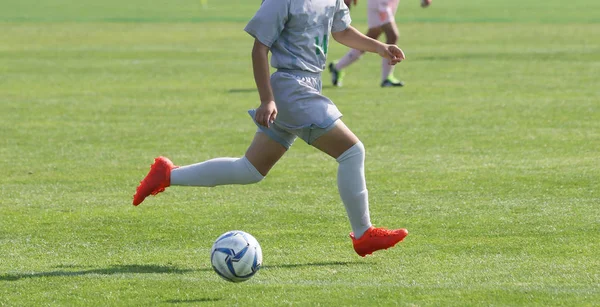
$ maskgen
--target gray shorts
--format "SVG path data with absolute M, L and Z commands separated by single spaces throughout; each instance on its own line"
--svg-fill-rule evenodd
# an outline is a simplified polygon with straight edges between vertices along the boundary
M 269 128 L 262 126 L 258 125 L 257 132 L 262 132 L 269 136 L 269 137 L 282 145 L 287 149 L 291 147 L 297 137 L 299 137 L 303 140 L 310 145 L 317 139 L 325 134 L 333 128 L 334 128 L 337 123 L 337 120 L 330 125 L 324 128 L 321 128 L 317 126 L 313 126 L 302 128 L 293 129 L 285 128 L 280 126 L 275 123 L 272 123 Z
M 281 69 L 271 75 L 271 85 L 278 112 L 275 122 L 268 128 L 257 124 L 259 130 L 263 132 L 288 149 L 298 136 L 309 144 L 333 128 L 336 122 L 342 115 L 333 102 L 321 93 L 322 82 L 320 74 L 303 71 Z M 247 111 L 254 121 L 255 115 L 255 110 Z

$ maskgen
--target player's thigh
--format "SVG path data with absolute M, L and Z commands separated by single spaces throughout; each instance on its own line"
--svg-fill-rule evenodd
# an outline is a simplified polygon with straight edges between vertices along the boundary
M 257 132 L 251 144 L 247 150 L 245 155 L 249 162 L 265 177 L 269 171 L 279 160 L 283 156 L 287 150 L 285 147 L 262 132 Z
M 337 159 L 340 155 L 359 142 L 358 138 L 341 120 L 337 120 L 335 126 L 330 130 L 326 133 L 314 141 L 311 145 L 329 155 L 332 157 Z
M 382 34 L 383 30 L 381 27 L 375 27 L 373 28 L 369 28 L 366 34 L 365 35 L 369 37 L 374 39 L 378 39 L 381 34 Z

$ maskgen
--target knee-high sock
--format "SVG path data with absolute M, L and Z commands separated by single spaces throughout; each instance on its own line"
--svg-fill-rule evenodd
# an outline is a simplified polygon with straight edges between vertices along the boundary
M 245 156 L 241 158 L 218 158 L 195 164 L 176 168 L 171 171 L 171 185 L 213 187 L 218 185 L 239 184 L 249 184 L 259 182 L 264 178 L 248 160 Z
M 362 143 L 358 142 L 336 159 L 339 164 L 337 178 L 338 187 L 339 193 L 343 202 L 353 230 L 355 237 L 358 238 L 363 235 L 366 230 L 371 226 L 369 209 L 368 194 L 364 172 L 365 149 Z
M 362 56 L 363 52 L 355 49 L 352 49 L 344 55 L 336 64 L 335 67 L 337 70 L 341 70 L 355 62 Z
M 382 71 L 381 69 L 382 75 L 381 73 L 382 78 L 382 82 L 386 80 L 389 76 L 393 74 L 394 68 L 395 66 L 389 64 L 389 60 L 384 58 L 382 58 Z

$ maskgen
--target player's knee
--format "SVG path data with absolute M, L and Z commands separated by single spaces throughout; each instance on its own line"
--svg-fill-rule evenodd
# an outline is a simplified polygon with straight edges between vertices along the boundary
M 258 172 L 249 171 L 246 175 L 245 182 L 245 184 L 254 184 L 259 182 L 263 180 L 266 176 L 266 174 L 264 174 L 264 175 Z
M 239 161 L 243 164 L 247 171 L 244 177 L 245 177 L 243 181 L 247 184 L 257 183 L 263 180 L 266 175 L 267 175 L 268 171 L 268 170 L 264 171 L 264 173 L 257 169 L 245 156 L 238 160 Z
M 252 184 L 257 183 L 263 180 L 266 175 L 259 177 L 254 177 L 256 176 L 251 177 L 249 181 L 248 180 L 248 184 Z
M 365 148 L 362 142 L 359 141 L 359 142 L 355 144 L 343 153 L 336 159 L 338 163 L 342 163 L 346 161 L 357 161 L 364 162 L 365 156 Z

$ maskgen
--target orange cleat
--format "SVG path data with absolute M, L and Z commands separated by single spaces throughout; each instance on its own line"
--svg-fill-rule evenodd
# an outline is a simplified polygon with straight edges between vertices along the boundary
M 170 176 L 171 170 L 178 168 L 168 158 L 160 156 L 156 158 L 153 164 L 152 164 L 149 172 L 137 188 L 133 198 L 133 205 L 136 206 L 143 202 L 146 197 L 150 195 L 155 195 L 165 190 L 165 188 L 170 186 Z
M 384 228 L 377 228 L 372 226 L 358 239 L 354 238 L 354 233 L 350 233 L 354 248 L 357 254 L 363 257 L 381 249 L 387 249 L 394 246 L 401 241 L 408 235 L 408 231 L 404 229 L 389 230 Z

